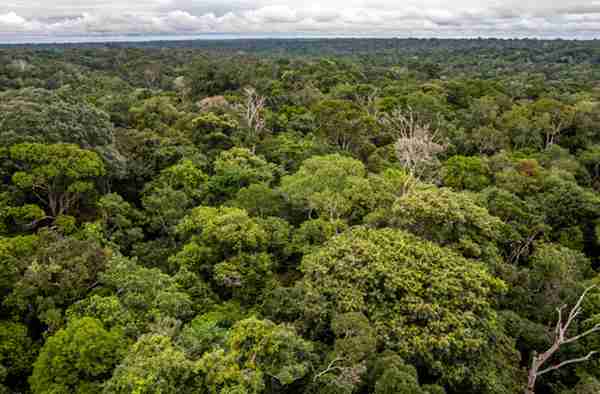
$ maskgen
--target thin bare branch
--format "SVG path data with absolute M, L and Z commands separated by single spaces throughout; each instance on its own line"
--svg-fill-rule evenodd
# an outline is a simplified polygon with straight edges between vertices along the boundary
M 320 372 L 314 376 L 313 381 L 316 382 L 319 378 L 325 374 L 334 370 L 342 369 L 339 367 L 334 366 L 335 363 L 344 360 L 344 358 L 339 357 L 337 358 L 336 358 L 331 361 L 326 369 Z
M 586 289 L 579 298 L 576 304 L 570 311 L 565 322 L 563 316 L 563 311 L 566 307 L 566 304 L 557 309 L 558 319 L 554 331 L 554 342 L 549 349 L 539 355 L 534 351 L 532 357 L 531 366 L 528 372 L 528 382 L 525 394 L 534 394 L 535 390 L 535 384 L 538 377 L 546 373 L 553 371 L 570 364 L 582 362 L 589 360 L 598 351 L 590 351 L 585 357 L 571 359 L 541 370 L 539 369 L 564 345 L 575 342 L 595 332 L 600 331 L 600 323 L 590 329 L 580 334 L 570 338 L 566 338 L 567 331 L 574 320 L 580 315 L 583 310 L 581 306 L 587 294 L 597 286 L 593 285 Z
M 561 343 L 566 344 L 571 343 L 576 341 L 595 332 L 600 331 L 600 324 L 597 324 L 597 325 L 581 334 L 578 335 L 574 337 L 565 340 Z
M 442 143 L 438 137 L 438 130 L 432 128 L 430 124 L 419 122 L 411 109 L 404 111 L 397 109 L 390 114 L 386 114 L 380 117 L 379 122 L 396 136 L 397 140 L 395 146 L 397 158 L 400 162 L 410 173 L 415 174 L 421 166 L 427 163 L 435 160 L 437 155 L 446 149 L 446 145 Z
M 586 356 L 565 361 L 562 362 L 558 364 L 537 372 L 537 376 L 540 376 L 544 374 L 558 369 L 570 364 L 582 362 L 589 360 L 593 355 L 599 353 L 596 351 L 590 351 Z

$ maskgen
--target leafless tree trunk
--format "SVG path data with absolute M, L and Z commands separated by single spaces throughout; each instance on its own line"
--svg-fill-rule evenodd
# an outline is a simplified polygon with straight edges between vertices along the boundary
M 563 311 L 566 307 L 566 304 L 557 309 L 558 315 L 557 323 L 554 332 L 554 341 L 551 347 L 543 353 L 539 354 L 534 352 L 528 375 L 528 383 L 524 394 L 535 394 L 535 384 L 538 377 L 549 372 L 559 369 L 567 365 L 587 361 L 598 351 L 591 351 L 585 356 L 568 360 L 543 368 L 547 361 L 564 345 L 575 342 L 597 331 L 600 331 L 600 323 L 581 334 L 571 337 L 567 337 L 567 332 L 570 326 L 575 319 L 582 311 L 581 305 L 587 293 L 596 286 L 591 286 L 585 290 L 574 307 L 571 310 L 565 320 L 563 317 Z
M 557 124 L 552 124 L 552 125 L 549 130 L 546 131 L 545 140 L 545 145 L 546 149 L 550 148 L 555 143 L 558 138 L 563 127 L 563 126 L 562 122 L 558 122 Z
M 264 111 L 266 99 L 258 94 L 254 88 L 249 87 L 244 89 L 245 98 L 246 98 L 242 111 L 243 119 L 251 135 L 252 150 L 254 151 L 257 140 L 264 131 L 265 127 Z
M 365 96 L 355 95 L 356 100 L 369 116 L 376 117 L 379 112 L 377 106 L 377 99 L 379 92 L 379 88 L 374 88 L 370 93 Z
M 160 65 L 153 64 L 151 65 L 150 65 L 144 70 L 143 74 L 145 83 L 147 88 L 155 88 L 160 79 L 161 73 Z
M 380 123 L 396 134 L 397 140 L 395 147 L 397 157 L 402 165 L 414 176 L 418 178 L 419 169 L 425 164 L 430 163 L 436 160 L 436 155 L 442 152 L 446 149 L 446 145 L 441 142 L 438 134 L 438 130 L 433 130 L 430 124 L 421 124 L 416 118 L 412 110 L 409 109 L 406 113 L 396 108 L 391 114 L 380 117 Z

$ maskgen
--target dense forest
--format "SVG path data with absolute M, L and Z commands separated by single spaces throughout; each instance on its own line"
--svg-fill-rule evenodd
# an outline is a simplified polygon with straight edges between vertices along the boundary
M 65 394 L 111 393 L 302 394 L 514 394 L 599 394 L 600 388 L 600 259 L 600 41 L 380 39 L 283 40 L 279 39 L 102 44 L 2 46 L 0 57 L 0 393 Z

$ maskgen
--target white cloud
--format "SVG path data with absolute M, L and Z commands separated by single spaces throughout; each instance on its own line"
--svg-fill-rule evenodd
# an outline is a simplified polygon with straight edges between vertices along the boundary
M 300 6 L 297 1 L 282 0 L 275 3 L 268 0 L 144 0 L 125 2 L 118 0 L 55 0 L 51 3 L 38 0 L 26 0 L 0 5 L 0 38 L 12 34 L 73 35 L 100 34 L 157 33 L 269 33 L 306 32 L 332 34 L 420 36 L 546 36 L 576 36 L 595 37 L 600 35 L 600 1 L 578 0 L 461 0 L 457 1 L 439 0 L 371 0 L 332 0 L 326 1 L 306 0 Z

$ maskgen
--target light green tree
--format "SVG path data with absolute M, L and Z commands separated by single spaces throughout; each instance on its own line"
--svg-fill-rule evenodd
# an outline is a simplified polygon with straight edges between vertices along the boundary
M 101 393 L 104 382 L 111 376 L 113 369 L 124 355 L 127 345 L 122 333 L 119 329 L 106 330 L 100 321 L 93 318 L 85 317 L 69 323 L 66 328 L 60 330 L 48 339 L 42 348 L 38 357 L 34 364 L 34 369 L 30 381 L 32 392 L 36 394 L 82 393 Z
M 490 338 L 503 335 L 493 306 L 494 298 L 506 290 L 505 284 L 489 274 L 483 265 L 466 259 L 450 250 L 420 239 L 405 232 L 391 229 L 375 230 L 364 228 L 356 228 L 332 239 L 321 248 L 303 259 L 301 267 L 304 277 L 301 283 L 305 293 L 303 304 L 305 321 L 316 335 L 328 327 L 334 315 L 352 312 L 363 313 L 374 327 L 377 339 L 383 347 L 397 352 L 400 356 L 425 366 L 442 381 L 451 384 L 462 384 L 478 377 L 482 392 L 494 392 L 494 387 L 511 387 L 512 381 L 495 382 L 495 366 L 475 375 L 470 372 L 490 353 L 506 368 L 517 368 L 513 353 L 505 354 Z
M 12 175 L 12 182 L 18 187 L 27 191 L 31 191 L 42 204 L 49 209 L 49 214 L 54 218 L 70 212 L 77 204 L 82 196 L 94 189 L 94 181 L 105 174 L 104 164 L 98 155 L 94 152 L 82 149 L 75 145 L 63 144 L 48 145 L 33 143 L 13 145 L 10 149 L 10 158 L 15 161 L 20 169 Z

